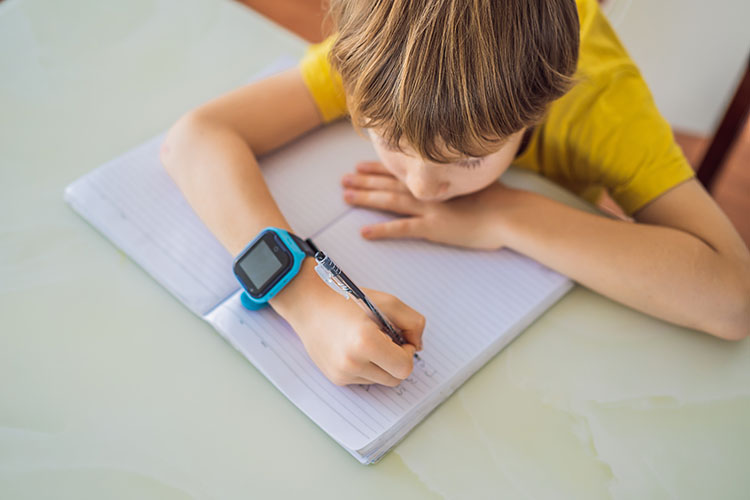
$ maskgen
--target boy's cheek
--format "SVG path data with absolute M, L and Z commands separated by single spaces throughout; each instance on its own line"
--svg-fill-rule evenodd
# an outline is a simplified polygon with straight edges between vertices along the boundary
M 447 192 L 447 199 L 451 199 L 457 197 L 469 195 L 483 190 L 496 181 L 495 177 L 488 179 L 452 179 L 450 183 L 450 189 L 448 194 Z
M 374 148 L 383 166 L 395 177 L 403 183 L 406 175 L 405 161 L 401 153 L 387 151 L 375 144 Z

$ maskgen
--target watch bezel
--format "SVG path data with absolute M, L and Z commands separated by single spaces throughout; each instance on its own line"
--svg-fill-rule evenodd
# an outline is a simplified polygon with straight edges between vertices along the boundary
M 257 300 L 263 300 L 268 293 L 291 271 L 294 265 L 294 256 L 287 246 L 275 232 L 270 230 L 266 230 L 261 233 L 235 260 L 233 268 L 235 274 L 240 281 L 248 295 Z M 268 245 L 268 246 L 282 265 L 266 282 L 257 287 L 245 272 L 241 265 L 244 260 L 256 247 L 263 243 Z

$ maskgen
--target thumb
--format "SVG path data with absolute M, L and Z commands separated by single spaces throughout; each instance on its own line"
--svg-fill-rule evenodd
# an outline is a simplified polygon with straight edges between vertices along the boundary
M 412 358 L 415 354 L 417 350 L 417 349 L 414 344 L 410 343 L 403 344 L 401 347 L 406 351 L 410 358 Z
M 416 311 L 399 300 L 397 305 L 389 309 L 390 318 L 393 323 L 401 332 L 401 334 L 408 343 L 413 346 L 415 351 L 422 351 L 422 333 L 424 332 L 425 318 Z
M 424 316 L 395 297 L 379 292 L 373 292 L 374 298 L 383 311 L 392 322 L 401 332 L 406 341 L 418 350 L 422 350 L 422 337 L 425 324 L 425 320 Z

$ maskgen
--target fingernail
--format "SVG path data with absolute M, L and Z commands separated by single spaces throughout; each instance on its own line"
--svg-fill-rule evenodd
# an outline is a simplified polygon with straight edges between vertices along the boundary
M 354 197 L 354 193 L 353 192 L 349 190 L 345 190 L 344 193 L 344 199 L 347 201 L 352 201 Z
M 361 231 L 361 234 L 364 236 L 370 236 L 372 233 L 372 229 L 369 227 L 363 227 Z
M 350 185 L 352 181 L 352 176 L 349 174 L 347 174 L 342 177 L 342 184 L 346 186 Z

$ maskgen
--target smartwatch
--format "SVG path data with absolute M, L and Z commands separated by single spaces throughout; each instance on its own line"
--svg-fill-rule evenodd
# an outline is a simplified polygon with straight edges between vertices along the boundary
M 299 273 L 303 260 L 307 257 L 314 257 L 318 250 L 310 239 L 304 240 L 285 230 L 273 227 L 267 227 L 258 234 L 234 260 L 233 269 L 235 275 L 244 290 L 241 296 L 241 302 L 247 309 L 254 310 L 261 309 L 276 295 Z

